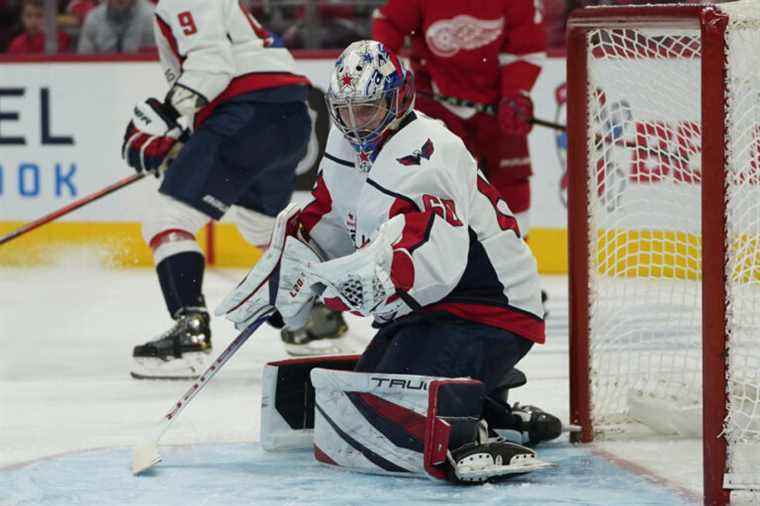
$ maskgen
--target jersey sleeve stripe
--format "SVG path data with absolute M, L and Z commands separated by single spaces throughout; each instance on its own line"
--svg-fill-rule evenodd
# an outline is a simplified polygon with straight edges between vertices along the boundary
M 366 183 L 373 187 L 382 193 L 387 195 L 404 201 L 408 203 L 410 207 L 416 211 L 420 211 L 419 206 L 415 203 L 413 199 L 404 195 L 394 192 L 383 187 L 373 180 L 368 178 Z
M 409 252 L 405 249 L 395 249 L 393 253 L 390 273 L 391 281 L 398 290 L 409 291 L 413 287 L 415 276 L 415 272 L 413 260 Z
M 425 212 L 423 213 L 413 213 L 405 215 L 405 225 L 403 230 L 401 239 L 392 247 L 395 250 L 405 249 L 411 255 L 418 248 L 424 244 L 429 240 L 436 214 L 431 212 Z
M 302 210 L 300 220 L 303 228 L 303 232 L 308 236 L 319 221 L 332 210 L 332 197 L 321 173 L 316 182 L 314 190 L 312 192 L 315 199 L 311 202 Z
M 175 56 L 180 64 L 181 65 L 185 58 L 184 56 L 180 55 L 177 41 L 175 37 L 172 32 L 171 27 L 160 16 L 156 14 L 155 17 L 157 24 L 162 35 L 168 44 L 172 52 Z
M 546 53 L 542 52 L 536 52 L 532 53 L 520 54 L 504 53 L 500 53 L 498 56 L 499 65 L 502 66 L 521 60 L 538 66 L 542 66 L 546 59 Z

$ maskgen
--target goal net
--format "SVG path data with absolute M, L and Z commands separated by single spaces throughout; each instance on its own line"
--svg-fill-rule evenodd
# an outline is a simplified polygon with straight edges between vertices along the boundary
M 583 427 L 581 441 L 655 433 L 705 439 L 705 499 L 719 503 L 748 497 L 760 500 L 760 2 L 748 0 L 712 6 L 695 5 L 587 8 L 574 13 L 569 24 L 568 73 L 568 110 L 570 191 L 569 212 L 571 299 L 571 417 Z

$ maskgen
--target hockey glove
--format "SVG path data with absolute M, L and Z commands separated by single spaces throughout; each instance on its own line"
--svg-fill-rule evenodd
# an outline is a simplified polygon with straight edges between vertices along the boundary
M 517 91 L 503 96 L 499 104 L 498 111 L 498 118 L 502 132 L 506 135 L 526 135 L 532 130 L 533 106 L 533 102 L 527 93 L 521 91 Z
M 330 309 L 343 311 L 347 310 L 355 314 L 366 316 L 370 315 L 387 302 L 397 291 L 390 277 L 393 254 L 392 244 L 400 237 L 392 225 L 396 223 L 392 220 L 384 224 L 376 237 L 369 245 L 350 255 L 311 266 L 309 270 L 309 276 L 313 281 L 325 286 L 321 296 L 323 301 Z
M 122 157 L 130 167 L 134 168 L 137 172 L 147 171 L 153 173 L 157 178 L 160 174 L 160 169 L 180 141 L 184 141 L 188 134 L 183 130 L 177 122 L 179 115 L 173 108 L 162 103 L 154 98 L 150 98 L 143 102 L 139 103 L 134 107 L 133 116 L 126 129 L 122 147 Z
M 165 99 L 165 103 L 181 115 L 186 116 L 192 115 L 202 108 L 208 105 L 208 101 L 203 97 L 192 90 L 181 85 L 175 83 L 168 93 Z

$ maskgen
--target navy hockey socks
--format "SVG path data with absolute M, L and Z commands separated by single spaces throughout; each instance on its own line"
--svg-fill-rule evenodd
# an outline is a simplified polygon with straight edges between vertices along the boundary
M 156 266 L 159 281 L 169 313 L 174 318 L 181 308 L 205 308 L 205 302 L 202 292 L 202 285 L 205 266 L 205 260 L 202 254 L 194 251 L 190 251 L 168 256 Z

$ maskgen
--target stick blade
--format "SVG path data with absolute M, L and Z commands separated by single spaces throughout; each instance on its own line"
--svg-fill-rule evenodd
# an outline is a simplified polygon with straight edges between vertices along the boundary
M 153 441 L 146 441 L 135 447 L 133 453 L 132 467 L 131 468 L 133 475 L 137 476 L 162 461 L 157 446 Z

